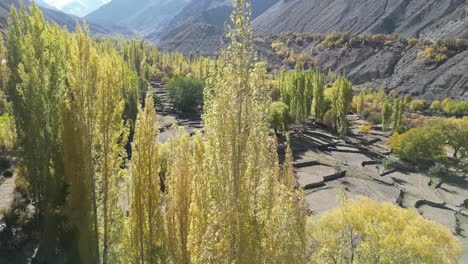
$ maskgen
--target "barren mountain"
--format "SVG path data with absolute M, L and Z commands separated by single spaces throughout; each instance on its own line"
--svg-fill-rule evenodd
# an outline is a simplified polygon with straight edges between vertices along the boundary
M 322 44 L 318 41 L 311 40 L 310 34 L 296 34 L 288 33 L 283 35 L 256 39 L 256 49 L 262 58 L 266 58 L 274 68 L 287 67 L 295 67 L 288 62 L 288 57 L 292 54 L 302 60 L 319 66 L 325 74 L 329 70 L 336 72 L 344 72 L 356 87 L 378 87 L 383 86 L 388 90 L 394 90 L 399 94 L 409 93 L 416 97 L 432 100 L 450 97 L 459 100 L 468 101 L 468 45 L 450 53 L 446 60 L 440 62 L 428 61 L 417 54 L 434 44 L 421 40 L 416 44 L 409 45 L 407 39 L 396 40 L 383 45 L 365 44 L 358 44 L 354 46 L 345 45 L 327 46 Z M 271 46 L 282 46 L 283 53 L 277 48 Z
M 200 0 L 198 1 L 193 1 L 188 5 L 179 13 L 174 18 L 170 24 L 171 26 L 167 28 L 161 33 L 162 37 L 159 43 L 163 50 L 176 50 L 189 53 L 206 54 L 215 54 L 221 45 L 221 41 L 224 30 L 224 24 L 229 21 L 229 15 L 232 10 L 232 0 Z M 279 0 L 252 0 L 252 18 L 257 17 L 275 4 Z M 152 36 L 153 41 L 158 43 L 158 36 Z
M 258 17 L 253 23 L 256 32 L 266 34 L 285 32 L 299 32 L 322 33 L 340 32 L 363 33 L 398 33 L 405 36 L 416 36 L 432 38 L 449 37 L 468 37 L 468 2 L 463 0 L 347 0 L 282 0 Z

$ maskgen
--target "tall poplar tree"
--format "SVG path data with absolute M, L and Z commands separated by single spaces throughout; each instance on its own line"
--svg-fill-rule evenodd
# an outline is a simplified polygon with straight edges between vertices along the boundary
M 282 218 L 286 212 L 278 208 L 287 204 L 285 196 L 281 195 L 283 191 L 276 150 L 276 139 L 270 136 L 268 117 L 269 100 L 265 64 L 253 62 L 252 32 L 250 24 L 250 7 L 244 0 L 236 0 L 234 6 L 234 11 L 231 17 L 233 26 L 228 33 L 231 43 L 221 54 L 220 59 L 212 64 L 205 92 L 205 112 L 203 118 L 205 131 L 203 144 L 196 138 L 194 159 L 202 160 L 202 164 L 194 168 L 193 192 L 190 213 L 189 245 L 190 259 L 192 263 L 259 263 L 270 261 L 281 262 L 285 250 L 273 251 L 284 246 L 272 238 L 272 230 L 280 232 L 274 235 L 287 237 L 291 241 L 303 241 L 303 233 L 291 231 L 297 225 L 286 225 L 281 231 L 274 228 L 276 218 Z M 305 248 L 295 248 L 297 255 L 305 253 Z
M 69 218 L 75 227 L 78 234 L 77 240 L 80 261 L 84 263 L 99 263 L 99 231 L 97 191 L 97 185 L 94 160 L 95 156 L 96 128 L 96 108 L 95 99 L 97 95 L 98 77 L 98 70 L 99 66 L 97 52 L 89 36 L 88 29 L 77 27 L 73 36 L 67 42 L 67 74 L 68 86 L 62 110 L 64 156 L 65 170 L 65 176 L 68 186 L 69 194 L 67 198 L 68 214 Z
M 387 100 L 385 100 L 382 110 L 382 131 L 384 131 L 384 132 L 388 130 L 390 125 L 392 114 L 392 107 L 389 101 Z
M 187 247 L 190 224 L 189 214 L 190 206 L 192 199 L 192 184 L 193 172 L 191 160 L 192 153 L 189 134 L 182 128 L 178 128 L 175 133 L 168 142 L 169 158 L 168 174 L 166 178 L 168 195 L 167 202 L 167 212 L 166 217 L 168 237 L 169 252 L 174 263 L 190 263 L 190 255 Z
M 332 102 L 332 110 L 336 117 L 336 123 L 337 131 L 340 135 L 342 137 L 346 136 L 348 129 L 347 114 L 351 103 L 353 98 L 353 91 L 351 82 L 343 76 L 338 76 L 333 84 L 331 96 Z
M 49 26 L 45 21 L 38 7 L 32 3 L 29 16 L 23 5 L 19 15 L 12 7 L 7 34 L 8 38 L 7 65 L 11 74 L 8 83 L 7 94 L 12 103 L 13 111 L 15 120 L 20 157 L 24 166 L 24 175 L 28 181 L 30 196 L 43 229 L 41 239 L 42 245 L 47 245 L 40 248 L 39 253 L 50 263 L 57 252 L 57 244 L 61 218 L 57 210 L 63 203 L 65 195 L 65 186 L 63 176 L 63 156 L 60 136 L 59 107 L 65 83 L 64 72 L 64 49 L 62 44 L 64 39 L 58 28 Z
M 313 99 L 311 109 L 311 113 L 315 119 L 317 121 L 322 122 L 326 111 L 326 105 L 324 93 L 325 85 L 325 81 L 324 76 L 320 73 L 318 68 L 317 67 L 314 71 L 312 80 L 313 84 Z
M 122 233 L 124 221 L 124 214 L 122 205 L 118 199 L 123 193 L 123 183 L 125 175 L 125 171 L 122 167 L 126 153 L 124 148 L 127 142 L 128 136 L 128 130 L 124 125 L 124 121 L 122 117 L 124 109 L 124 103 L 122 94 L 120 89 L 121 85 L 120 80 L 115 74 L 115 69 L 119 68 L 119 60 L 115 50 L 111 50 L 99 60 L 98 83 L 95 102 L 96 104 L 96 149 L 95 166 L 97 178 L 98 215 L 100 219 L 99 230 L 99 240 L 102 241 L 100 252 L 103 264 L 112 263 L 117 263 L 121 258 L 123 253 L 120 248 L 123 237 Z
M 132 160 L 131 181 L 132 185 L 131 196 L 130 226 L 130 230 L 132 249 L 132 254 L 131 259 L 132 263 L 159 263 L 164 262 L 166 258 L 165 254 L 166 238 L 165 227 L 162 210 L 162 199 L 160 189 L 159 171 L 160 167 L 158 135 L 158 126 L 156 114 L 153 103 L 153 97 L 151 92 L 147 92 L 145 103 L 145 108 L 139 110 L 138 117 L 136 124 L 134 140 L 132 144 Z

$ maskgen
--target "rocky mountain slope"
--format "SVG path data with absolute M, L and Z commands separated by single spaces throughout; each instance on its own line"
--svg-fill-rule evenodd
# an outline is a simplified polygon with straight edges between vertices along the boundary
M 198 1 L 193 1 L 176 16 L 175 16 L 171 25 L 176 25 L 171 28 L 166 29 L 163 33 L 160 42 L 157 37 L 151 39 L 155 42 L 164 50 L 176 50 L 188 53 L 207 54 L 215 54 L 222 44 L 222 37 L 224 30 L 224 24 L 229 21 L 229 16 L 232 10 L 232 0 L 200 0 Z M 273 6 L 279 0 L 252 0 L 252 18 L 255 18 Z
M 349 0 L 345 1 L 339 0 L 282 0 L 258 17 L 253 24 L 256 32 L 266 34 L 285 32 L 289 31 L 294 32 L 329 33 L 333 32 L 370 33 L 398 33 L 405 36 L 417 36 L 430 38 L 451 37 L 468 37 L 468 0 L 450 0 L 445 1 L 435 0 Z
M 362 39 L 375 39 L 377 35 L 347 36 L 351 39 L 358 38 L 357 44 L 342 43 L 335 45 L 333 41 L 328 41 L 328 46 L 325 41 L 317 40 L 310 34 L 297 34 L 290 33 L 256 39 L 256 48 L 260 55 L 268 60 L 273 67 L 294 67 L 292 61 L 298 60 L 310 65 L 318 65 L 323 71 L 344 72 L 356 87 L 372 86 L 377 88 L 383 86 L 388 90 L 394 90 L 399 94 L 409 93 L 416 97 L 432 100 L 450 97 L 460 100 L 468 101 L 468 42 L 459 40 L 461 47 L 452 47 L 445 53 L 447 57 L 439 62 L 424 58 L 421 53 L 436 45 L 426 40 L 408 40 L 403 38 L 398 40 L 383 40 L 379 43 L 366 42 Z M 294 60 L 289 59 L 295 56 Z
M 189 0 L 117 0 L 113 0 L 95 11 L 86 16 L 86 20 L 105 25 L 124 25 L 136 31 L 143 36 L 150 34 L 156 31 L 158 32 L 169 25 L 172 18 L 189 3 Z

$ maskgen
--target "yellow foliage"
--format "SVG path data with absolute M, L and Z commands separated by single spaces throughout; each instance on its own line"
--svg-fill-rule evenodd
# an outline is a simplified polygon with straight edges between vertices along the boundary
M 458 257 L 462 250 L 462 245 L 456 240 L 448 229 L 435 222 L 425 219 L 415 210 L 403 209 L 390 203 L 381 203 L 366 197 L 360 197 L 355 200 L 344 200 L 338 209 L 321 215 L 316 221 L 310 223 L 310 238 L 315 246 L 311 258 L 311 263 L 432 263 L 436 264 L 449 263 L 458 263 Z
M 368 134 L 373 127 L 372 124 L 366 124 L 368 125 L 362 124 L 364 125 L 360 125 L 358 128 L 359 132 L 363 134 Z

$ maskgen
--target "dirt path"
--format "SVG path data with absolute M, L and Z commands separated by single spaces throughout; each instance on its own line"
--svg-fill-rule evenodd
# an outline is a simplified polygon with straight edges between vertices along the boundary
M 5 209 L 9 209 L 10 208 L 15 196 L 15 178 L 17 177 L 9 177 L 11 178 L 6 178 L 4 182 L 0 184 L 0 226 L 3 218 L 3 213 Z

